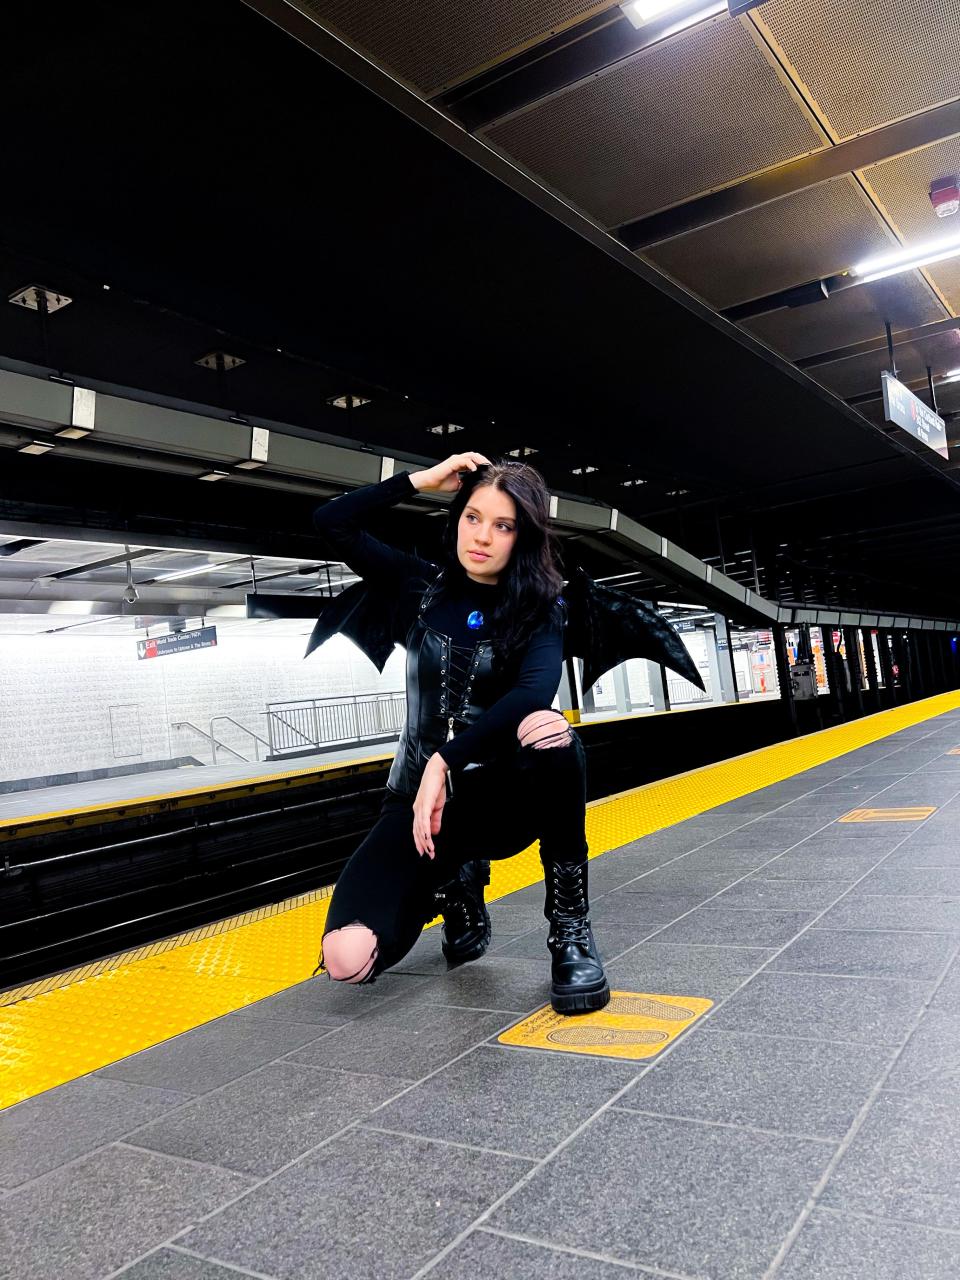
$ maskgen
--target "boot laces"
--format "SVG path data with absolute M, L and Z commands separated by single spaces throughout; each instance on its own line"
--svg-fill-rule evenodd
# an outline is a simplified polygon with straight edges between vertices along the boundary
M 553 936 L 558 943 L 575 943 L 585 948 L 589 947 L 589 924 L 586 893 L 582 866 L 557 866 L 554 873 L 553 896 Z
M 482 904 L 463 880 L 459 878 L 436 890 L 436 902 L 445 923 L 455 936 L 483 929 L 484 925 Z

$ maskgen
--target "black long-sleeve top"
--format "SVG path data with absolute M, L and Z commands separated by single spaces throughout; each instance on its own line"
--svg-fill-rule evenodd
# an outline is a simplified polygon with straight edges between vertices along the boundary
M 327 502 L 315 511 L 314 522 L 325 546 L 368 584 L 396 592 L 415 582 L 432 583 L 440 571 L 440 566 L 381 542 L 361 526 L 367 517 L 417 493 L 406 471 L 377 484 L 366 486 Z M 555 610 L 549 619 L 534 631 L 522 656 L 511 688 L 472 724 L 438 749 L 451 770 L 488 760 L 516 741 L 517 727 L 529 712 L 550 706 L 559 686 L 563 653 L 563 631 L 559 613 Z M 476 583 L 464 574 L 456 575 L 424 617 L 430 627 L 449 636 L 454 646 L 470 647 L 490 637 L 489 622 L 499 597 L 500 586 Z M 479 629 L 467 628 L 467 617 L 476 610 L 483 614 L 485 624 Z

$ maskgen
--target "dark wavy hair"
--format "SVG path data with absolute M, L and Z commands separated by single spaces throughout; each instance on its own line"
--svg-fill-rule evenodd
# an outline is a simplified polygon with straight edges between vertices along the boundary
M 467 576 L 457 557 L 457 534 L 460 517 L 475 491 L 484 487 L 496 488 L 510 496 L 516 506 L 517 536 L 507 567 L 499 580 L 502 591 L 491 621 L 491 632 L 495 638 L 494 667 L 502 669 L 520 656 L 535 629 L 548 618 L 563 585 L 555 537 L 549 527 L 549 495 L 544 479 L 538 471 L 524 463 L 498 460 L 465 474 L 449 508 L 444 543 L 448 576 L 461 579 Z

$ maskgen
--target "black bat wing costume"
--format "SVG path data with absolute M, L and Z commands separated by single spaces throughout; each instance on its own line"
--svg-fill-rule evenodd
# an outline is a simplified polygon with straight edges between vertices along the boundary
M 567 622 L 564 634 L 564 658 L 579 657 L 584 661 L 583 684 L 587 689 L 606 672 L 629 658 L 641 658 L 665 665 L 703 690 L 703 679 L 676 631 L 650 606 L 619 590 L 594 582 L 579 566 L 564 588 L 562 598 L 566 606 Z M 409 620 L 405 611 L 386 591 L 378 591 L 362 581 L 348 588 L 326 605 L 311 634 L 305 657 L 338 632 L 344 635 L 360 648 L 381 673 L 395 645 L 405 645 Z

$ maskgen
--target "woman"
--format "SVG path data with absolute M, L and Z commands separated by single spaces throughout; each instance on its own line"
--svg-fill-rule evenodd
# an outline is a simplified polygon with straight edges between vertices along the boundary
M 455 455 L 429 469 L 399 475 L 328 502 L 315 513 L 316 526 L 332 554 L 344 561 L 390 609 L 406 640 L 407 718 L 390 772 L 381 816 L 340 875 L 329 909 L 320 965 L 335 981 L 369 982 L 403 957 L 438 910 L 443 914 L 442 948 L 453 964 L 478 959 L 490 943 L 490 922 L 482 892 L 489 879 L 489 860 L 513 856 L 538 839 L 544 869 L 552 971 L 551 1002 L 557 1013 L 576 1013 L 604 1007 L 610 994 L 588 919 L 584 752 L 581 742 L 560 713 L 550 709 L 562 672 L 564 609 L 548 520 L 548 494 L 541 475 L 526 464 L 490 461 L 478 452 Z M 387 546 L 362 529 L 363 519 L 418 492 L 453 493 L 442 566 Z

